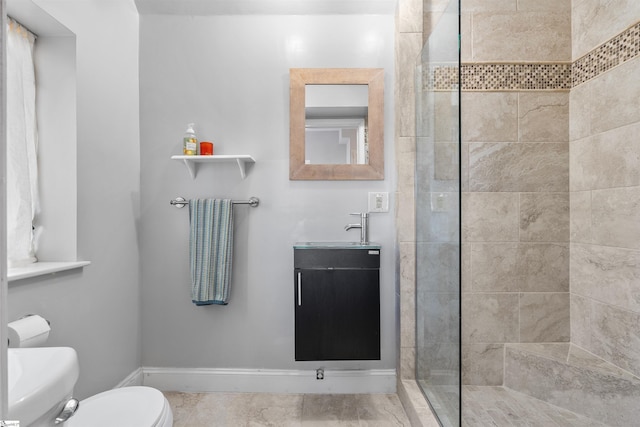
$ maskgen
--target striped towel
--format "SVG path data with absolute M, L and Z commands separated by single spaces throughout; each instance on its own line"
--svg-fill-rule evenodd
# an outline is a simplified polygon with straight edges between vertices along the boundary
M 192 300 L 196 305 L 227 304 L 231 279 L 233 248 L 233 205 L 231 199 L 194 199 L 189 201 L 190 225 L 190 268 L 192 284 Z

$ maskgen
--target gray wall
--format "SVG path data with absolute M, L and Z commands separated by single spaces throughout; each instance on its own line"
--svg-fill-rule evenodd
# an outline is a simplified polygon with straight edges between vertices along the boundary
M 75 396 L 81 398 L 114 386 L 140 366 L 140 272 L 137 224 L 139 215 L 140 169 L 138 92 L 138 14 L 131 0 L 118 0 L 100 3 L 75 0 L 61 2 L 41 0 L 37 3 L 76 34 L 77 130 L 78 259 L 92 261 L 91 265 L 78 271 L 13 282 L 9 286 L 9 319 L 13 320 L 26 313 L 38 313 L 49 319 L 52 324 L 49 346 L 73 346 L 79 353 L 81 370 Z
M 393 147 L 393 16 L 181 16 L 141 15 L 140 20 L 141 201 L 143 366 L 170 367 L 307 369 L 318 367 L 316 362 L 296 363 L 293 358 L 293 244 L 298 241 L 355 241 L 360 237 L 357 229 L 345 233 L 344 226 L 355 219 L 347 214 L 367 210 L 367 191 L 392 191 L 395 187 Z M 385 180 L 364 182 L 294 181 L 288 180 L 289 136 L 289 67 L 385 67 Z M 189 198 L 203 197 L 260 198 L 260 207 L 237 206 L 233 281 L 229 305 L 197 307 L 191 303 L 188 261 L 188 211 L 169 207 L 169 200 L 178 196 Z M 372 215 L 370 238 L 382 244 L 382 361 L 367 362 L 335 362 L 322 364 L 330 369 L 395 368 L 394 217 L 392 212 Z M 171 155 L 181 154 L 181 138 L 188 122 L 194 122 L 200 140 L 213 140 L 216 154 L 251 154 L 257 161 L 243 181 L 235 164 L 200 165 L 193 181 L 182 163 L 170 160 Z

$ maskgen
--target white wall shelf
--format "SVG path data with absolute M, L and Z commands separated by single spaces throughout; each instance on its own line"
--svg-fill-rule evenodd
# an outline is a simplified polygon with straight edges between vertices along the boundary
M 36 277 L 68 270 L 81 268 L 90 265 L 90 261 L 51 262 L 43 262 L 39 261 L 20 268 L 8 268 L 7 279 L 9 282 L 22 279 Z
M 187 168 L 192 179 L 195 179 L 197 171 L 197 163 L 205 163 L 236 162 L 239 168 L 242 179 L 246 178 L 246 164 L 250 163 L 251 164 L 256 162 L 251 155 L 222 155 L 200 156 L 175 155 L 170 158 L 174 160 L 182 160 Z

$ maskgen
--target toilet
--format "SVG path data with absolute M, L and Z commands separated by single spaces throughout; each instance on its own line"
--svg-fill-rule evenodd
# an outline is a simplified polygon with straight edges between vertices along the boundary
M 173 415 L 168 401 L 159 390 L 146 386 L 121 387 L 99 393 L 80 401 L 72 397 L 74 388 L 79 377 L 79 364 L 77 352 L 72 347 L 36 347 L 32 348 L 11 348 L 7 349 L 8 397 L 8 419 L 18 421 L 22 427 L 51 427 L 55 426 L 78 427 L 173 427 Z
M 154 388 L 142 386 L 133 386 L 115 389 L 103 392 L 80 401 L 80 405 L 74 415 L 63 424 L 67 427 L 171 427 L 173 423 L 173 417 L 171 409 L 167 400 L 161 392 Z

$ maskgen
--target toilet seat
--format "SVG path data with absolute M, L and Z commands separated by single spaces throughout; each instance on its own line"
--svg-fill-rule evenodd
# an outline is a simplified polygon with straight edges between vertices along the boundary
M 173 423 L 173 416 L 168 402 L 162 393 L 155 388 L 140 386 L 134 386 L 110 390 L 82 400 L 76 413 L 65 423 L 65 427 L 111 427 L 115 426 L 122 427 L 171 427 Z

